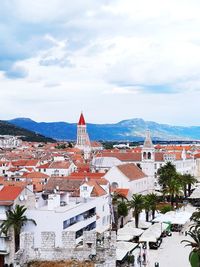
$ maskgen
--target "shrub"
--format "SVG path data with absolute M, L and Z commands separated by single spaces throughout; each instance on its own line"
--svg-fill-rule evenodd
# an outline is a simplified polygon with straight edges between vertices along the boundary
M 172 205 L 166 205 L 162 207 L 161 206 L 160 211 L 163 215 L 164 214 L 167 212 L 171 211 L 174 209 L 170 206 Z

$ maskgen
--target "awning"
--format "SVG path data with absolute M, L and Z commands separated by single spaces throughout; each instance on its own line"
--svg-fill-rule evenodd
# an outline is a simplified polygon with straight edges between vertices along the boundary
M 133 228 L 129 226 L 126 226 L 122 228 L 117 231 L 117 235 L 132 235 L 134 237 L 140 236 L 144 231 L 144 230 L 136 228 Z
M 140 242 L 156 242 L 159 237 L 160 237 L 162 232 L 168 228 L 169 224 L 167 223 L 156 223 L 154 224 L 146 230 L 144 232 L 139 239 Z
M 196 188 L 188 198 L 191 199 L 200 199 L 200 187 Z
M 147 229 L 152 225 L 151 222 L 147 222 L 140 219 L 139 222 L 138 228 L 143 229 Z M 132 220 L 125 225 L 125 227 L 130 227 L 128 226 L 132 227 L 135 227 L 135 222 L 134 217 Z
M 177 224 L 184 225 L 190 218 L 192 214 L 191 212 L 183 211 L 170 211 L 165 214 L 161 214 L 152 221 L 157 222 L 170 222 L 172 224 Z
M 138 246 L 138 244 L 136 243 L 129 242 L 125 242 L 119 241 L 121 242 L 117 242 L 116 245 L 117 246 L 116 251 L 116 260 L 121 261 L 124 259 L 127 254 L 128 253 L 130 252 Z

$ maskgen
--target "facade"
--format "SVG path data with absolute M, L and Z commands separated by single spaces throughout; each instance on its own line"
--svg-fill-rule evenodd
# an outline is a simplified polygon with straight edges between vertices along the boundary
M 192 153 L 186 152 L 184 148 L 180 151 L 168 151 L 165 147 L 165 151 L 161 148 L 156 150 L 152 143 L 149 130 L 147 131 L 145 140 L 142 148 L 134 150 L 129 149 L 121 151 L 114 149 L 110 151 L 105 150 L 98 153 L 93 157 L 91 167 L 93 172 L 97 171 L 100 172 L 104 171 L 108 171 L 111 167 L 116 166 L 117 161 L 120 161 L 121 164 L 133 163 L 137 166 L 140 167 L 145 174 L 150 177 L 156 178 L 158 169 L 163 166 L 169 161 L 175 165 L 177 172 L 184 174 L 189 174 L 197 176 L 200 172 L 198 169 L 198 156 L 193 155 Z
M 21 246 L 20 250 L 16 253 L 15 264 L 20 267 L 26 267 L 30 261 L 52 261 L 50 262 L 59 261 L 63 261 L 70 260 L 74 266 L 79 266 L 76 264 L 80 263 L 83 267 L 84 261 L 91 262 L 94 267 L 116 267 L 116 232 L 106 232 L 102 235 L 97 234 L 96 231 L 85 231 L 83 234 L 83 243 L 81 246 L 77 246 L 76 241 L 76 235 L 74 231 L 62 231 L 62 242 L 58 248 L 56 245 L 56 233 L 54 232 L 45 231 L 40 234 L 41 246 L 37 247 L 35 243 L 35 238 L 34 233 L 29 232 L 25 232 L 21 234 L 20 240 Z
M 84 231 L 89 231 L 94 230 L 100 233 L 110 228 L 110 206 L 109 183 L 105 183 L 105 179 L 100 179 L 96 180 L 90 179 L 84 181 L 79 179 L 50 178 L 48 183 L 47 183 L 45 192 L 36 195 L 36 207 L 32 209 L 27 210 L 27 217 L 34 219 L 38 226 L 28 225 L 24 227 L 23 231 L 35 232 L 35 244 L 39 247 L 41 246 L 40 233 L 46 231 L 51 231 L 55 232 L 56 238 L 56 246 L 60 246 L 62 238 L 61 239 L 62 231 L 75 231 L 77 245 L 82 239 Z
M 128 164 L 124 164 L 112 167 L 104 176 L 110 183 L 112 190 L 119 189 L 128 189 L 130 195 L 138 193 L 139 194 L 144 194 L 144 195 L 153 191 L 154 189 L 154 180 L 153 178 L 148 176 L 138 167 L 133 163 L 126 163 Z
M 0 135 L 0 148 L 15 148 L 21 146 L 22 142 L 23 141 L 19 139 L 19 138 L 15 136 L 5 135 Z
M 16 204 L 25 206 L 28 208 L 32 208 L 35 204 L 35 198 L 31 187 L 5 186 L 1 185 L 0 190 L 0 225 L 5 219 L 6 221 L 6 211 L 7 211 L 15 207 Z M 0 238 L 0 266 L 3 267 L 5 263 L 6 264 L 13 264 L 14 262 L 15 253 L 14 238 L 14 234 L 11 228 L 8 234 L 9 235 L 3 235 L 5 234 L 1 233 Z
M 49 176 L 67 176 L 71 174 L 72 172 L 76 171 L 76 167 L 74 163 L 70 161 L 54 161 L 56 162 L 51 162 L 44 165 L 38 166 L 37 169 L 40 172 L 48 175 Z

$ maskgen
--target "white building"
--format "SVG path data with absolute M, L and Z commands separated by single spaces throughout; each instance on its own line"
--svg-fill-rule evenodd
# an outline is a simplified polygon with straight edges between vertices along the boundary
M 129 189 L 130 195 L 138 193 L 139 194 L 146 194 L 152 192 L 154 188 L 154 178 L 148 176 L 138 167 L 133 163 L 126 163 L 128 164 L 124 164 L 112 167 L 104 176 L 110 183 L 113 190 L 116 188 L 127 189 Z
M 50 189 L 54 188 L 53 192 L 48 191 L 45 195 L 38 195 L 37 204 L 36 208 L 27 210 L 27 216 L 35 220 L 38 226 L 28 225 L 24 227 L 24 231 L 35 231 L 35 243 L 39 248 L 41 244 L 40 236 L 42 231 L 51 231 L 55 232 L 56 238 L 56 246 L 61 246 L 61 239 L 62 231 L 76 231 L 76 243 L 80 242 L 82 239 L 83 231 L 89 231 L 94 229 L 99 232 L 102 232 L 110 228 L 110 205 L 109 186 L 105 184 L 105 180 L 102 186 L 100 181 L 91 180 L 83 182 L 79 180 L 75 181 L 57 178 L 51 178 L 46 188 Z M 108 191 L 105 191 L 107 187 Z
M 102 171 L 108 170 L 114 165 L 117 160 L 122 163 L 120 164 L 133 163 L 141 168 L 144 173 L 150 177 L 156 177 L 158 169 L 163 166 L 169 161 L 175 165 L 177 172 L 183 174 L 187 174 L 196 175 L 198 171 L 197 170 L 196 163 L 194 157 L 191 153 L 187 153 L 184 149 L 180 152 L 174 151 L 156 151 L 154 146 L 152 143 L 149 131 L 147 131 L 146 136 L 143 147 L 142 146 L 141 151 L 136 152 L 131 150 L 115 151 L 117 150 L 109 151 L 102 151 L 95 155 L 92 161 L 92 170 L 101 172 Z M 110 158 L 110 160 L 107 159 Z
M 7 211 L 15 207 L 15 205 L 23 205 L 29 208 L 32 208 L 35 204 L 35 197 L 32 191 L 32 187 L 30 186 L 25 187 L 10 186 L 6 186 L 0 185 L 0 224 L 5 220 L 7 219 L 6 212 Z M 4 264 L 13 264 L 15 255 L 14 236 L 12 229 L 10 229 L 7 234 L 1 233 L 0 238 L 0 266 L 4 266 Z
M 77 167 L 76 166 L 73 162 L 69 161 L 57 161 L 53 162 L 47 163 L 46 164 L 38 166 L 37 169 L 37 171 L 47 174 L 49 176 L 67 176 L 71 174 L 71 173 L 76 171 Z
M 15 148 L 21 146 L 22 142 L 22 140 L 20 140 L 17 136 L 5 135 L 0 135 L 0 148 Z

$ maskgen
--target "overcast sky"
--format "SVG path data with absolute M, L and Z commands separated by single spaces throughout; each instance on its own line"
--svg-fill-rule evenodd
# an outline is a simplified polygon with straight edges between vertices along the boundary
M 1 0 L 0 15 L 0 104 L 1 108 L 0 119 L 10 119 L 18 117 L 28 117 L 38 121 L 59 121 L 76 122 L 82 110 L 85 115 L 86 121 L 95 123 L 116 122 L 125 119 L 138 118 L 176 125 L 200 125 L 200 0 L 194 0 L 68 0 Z

